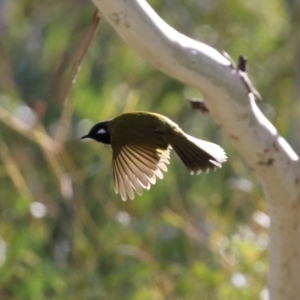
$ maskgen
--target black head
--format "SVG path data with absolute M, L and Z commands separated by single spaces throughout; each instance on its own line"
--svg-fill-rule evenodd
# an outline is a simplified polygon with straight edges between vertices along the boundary
M 92 127 L 88 134 L 87 134 L 80 138 L 82 139 L 86 138 L 90 138 L 102 143 L 106 144 L 110 144 L 111 143 L 110 139 L 110 135 L 109 131 L 108 126 L 109 121 L 106 121 L 98 123 Z

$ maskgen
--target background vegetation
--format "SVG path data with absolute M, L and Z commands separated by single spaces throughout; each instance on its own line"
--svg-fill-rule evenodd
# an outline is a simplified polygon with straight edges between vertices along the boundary
M 201 94 L 158 72 L 138 57 L 115 33 L 106 21 L 102 20 L 96 37 L 88 52 L 67 105 L 63 103 L 62 95 L 77 51 L 89 27 L 94 11 L 93 5 L 88 1 L 72 1 L 0 0 L 0 299 L 192 299 L 265 299 L 267 270 L 268 218 L 259 183 L 239 155 L 208 116 L 192 110 L 184 98 Z M 288 140 L 296 136 L 293 128 L 294 67 L 295 47 L 292 3 L 278 0 L 253 1 L 187 0 L 148 1 L 154 9 L 172 26 L 189 36 L 226 51 L 234 58 L 242 54 L 250 59 L 250 75 L 265 101 L 258 105 Z M 133 201 L 123 202 L 113 191 L 110 148 L 91 141 L 85 142 L 78 139 L 95 123 L 131 110 L 146 110 L 165 114 L 179 124 L 188 133 L 221 144 L 230 158 L 221 170 L 192 177 L 174 154 L 168 173 L 154 187 Z

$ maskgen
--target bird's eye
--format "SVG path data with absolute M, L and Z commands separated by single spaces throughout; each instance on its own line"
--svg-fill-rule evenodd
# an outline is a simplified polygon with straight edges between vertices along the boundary
M 102 128 L 98 130 L 97 133 L 98 134 L 105 134 L 108 132 L 104 129 Z

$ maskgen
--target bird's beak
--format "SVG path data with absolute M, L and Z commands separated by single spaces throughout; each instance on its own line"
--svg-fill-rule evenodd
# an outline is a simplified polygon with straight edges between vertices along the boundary
M 83 136 L 82 135 L 81 139 L 89 138 L 89 134 L 87 134 Z

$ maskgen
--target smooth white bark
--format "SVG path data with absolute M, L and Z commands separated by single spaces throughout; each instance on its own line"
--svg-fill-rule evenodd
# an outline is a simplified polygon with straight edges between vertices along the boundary
M 274 126 L 269 122 L 259 109 L 252 94 L 250 94 L 237 73 L 226 58 L 214 49 L 204 44 L 189 38 L 179 33 L 163 21 L 144 0 L 93 0 L 101 12 L 127 44 L 148 62 L 166 74 L 188 85 L 199 89 L 202 93 L 211 116 L 233 143 L 259 177 L 264 187 L 271 220 L 269 253 L 270 254 L 269 291 L 272 300 L 298 299 L 300 295 L 300 229 L 299 225 L 300 215 L 300 169 L 299 158 L 283 138 L 278 133 Z

